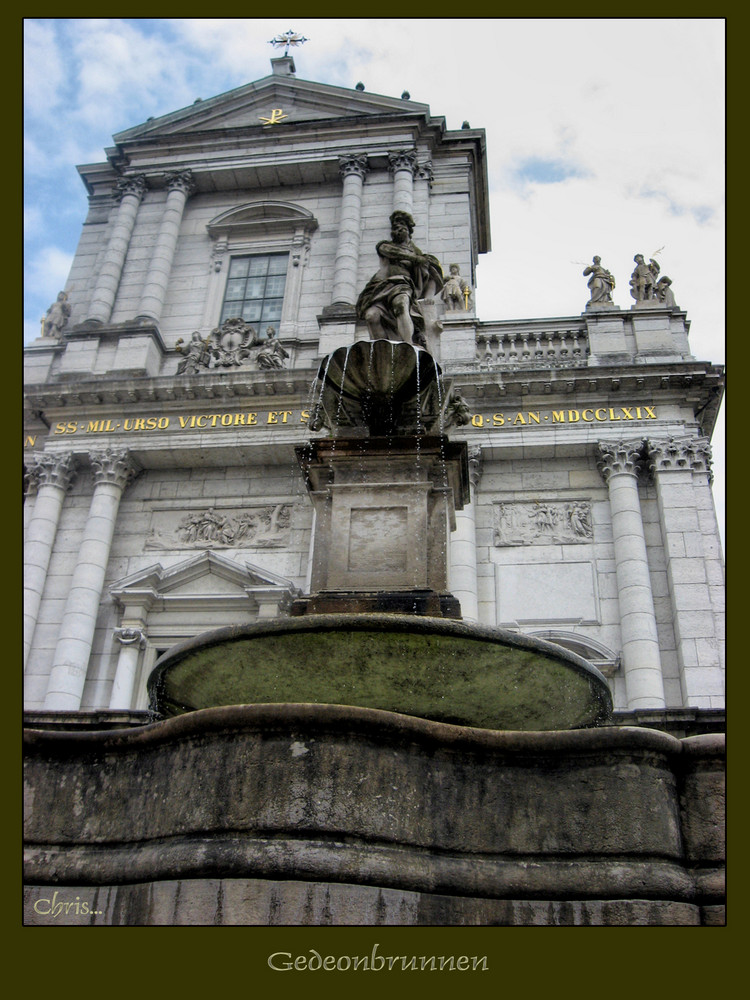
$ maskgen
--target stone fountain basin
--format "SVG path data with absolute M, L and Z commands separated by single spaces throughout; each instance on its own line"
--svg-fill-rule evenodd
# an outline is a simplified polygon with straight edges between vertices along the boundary
M 159 659 L 149 681 L 151 705 L 162 718 L 217 706 L 266 703 L 310 703 L 347 705 L 384 710 L 447 723 L 494 730 L 564 730 L 605 725 L 613 713 L 611 697 L 605 677 L 588 661 L 552 643 L 503 630 L 443 619 L 385 614 L 363 615 L 319 615 L 227 627 L 205 633 L 177 645 Z

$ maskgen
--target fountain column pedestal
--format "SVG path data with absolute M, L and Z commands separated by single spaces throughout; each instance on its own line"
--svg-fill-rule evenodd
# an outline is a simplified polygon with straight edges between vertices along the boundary
M 310 594 L 293 603 L 290 614 L 394 612 L 453 618 L 461 618 L 459 601 L 447 591 L 450 530 L 455 530 L 455 512 L 470 500 L 466 442 L 450 442 L 444 436 L 318 439 L 296 451 L 316 513 Z

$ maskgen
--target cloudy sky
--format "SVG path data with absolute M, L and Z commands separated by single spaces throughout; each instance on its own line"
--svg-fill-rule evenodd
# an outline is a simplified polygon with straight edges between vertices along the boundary
M 691 323 L 690 343 L 697 360 L 724 362 L 724 22 L 720 19 L 546 19 L 333 19 L 131 19 L 43 18 L 25 20 L 25 343 L 39 336 L 40 319 L 65 283 L 86 211 L 86 196 L 75 165 L 103 161 L 113 133 L 269 75 L 274 50 L 268 40 L 291 28 L 310 39 L 293 53 L 299 78 L 352 88 L 361 80 L 368 91 L 397 97 L 405 90 L 457 130 L 465 120 L 487 132 L 493 249 L 478 265 L 476 303 L 480 320 L 578 315 L 589 297 L 582 271 L 595 253 L 616 277 L 615 303 L 629 309 L 628 281 L 636 252 L 657 257 Z M 715 493 L 723 532 L 724 432 L 720 425 L 714 434 Z

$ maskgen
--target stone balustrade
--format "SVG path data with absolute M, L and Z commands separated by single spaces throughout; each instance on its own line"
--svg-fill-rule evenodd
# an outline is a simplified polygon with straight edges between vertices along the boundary
M 511 368 L 522 365 L 540 365 L 560 367 L 585 364 L 589 354 L 588 335 L 583 328 L 554 328 L 524 327 L 519 325 L 505 330 L 478 332 L 476 338 L 476 359 L 482 366 Z

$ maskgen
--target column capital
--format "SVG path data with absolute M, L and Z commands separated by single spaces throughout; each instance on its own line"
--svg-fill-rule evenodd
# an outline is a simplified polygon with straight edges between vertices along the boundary
M 602 476 L 607 483 L 613 475 L 627 474 L 636 478 L 643 475 L 647 468 L 644 456 L 645 438 L 632 441 L 621 441 L 617 442 L 599 441 L 597 447 L 597 465 Z
M 44 485 L 51 485 L 56 486 L 66 492 L 71 486 L 77 470 L 71 453 L 59 455 L 39 453 L 28 457 L 25 461 L 27 482 L 28 480 L 27 492 L 31 492 Z
M 178 190 L 183 192 L 187 198 L 194 191 L 196 186 L 192 170 L 187 170 L 167 173 L 165 177 L 168 191 Z
M 106 483 L 118 486 L 123 489 L 134 479 L 139 470 L 127 449 L 120 449 L 109 448 L 100 452 L 91 452 L 89 456 L 94 474 L 94 481 L 97 486 L 102 483 Z
M 363 181 L 369 169 L 367 153 L 350 153 L 338 157 L 339 171 L 342 178 L 352 174 L 359 176 Z
M 708 438 L 676 438 L 671 436 L 667 439 L 656 441 L 649 439 L 647 446 L 650 470 L 655 474 L 666 471 L 686 471 L 707 473 L 710 482 L 713 478 L 711 467 L 711 447 Z
M 113 635 L 115 640 L 125 646 L 135 646 L 139 649 L 143 649 L 146 644 L 146 636 L 143 629 L 130 627 L 115 628 Z
M 420 179 L 426 179 L 431 186 L 434 175 L 432 160 L 427 160 L 418 165 L 416 175 Z
M 411 172 L 413 178 L 415 176 L 419 168 L 416 148 L 409 150 L 401 150 L 388 153 L 389 170 L 393 173 L 403 170 Z
M 119 178 L 115 186 L 115 196 L 120 200 L 127 195 L 133 195 L 141 199 L 147 187 L 146 177 L 142 174 L 138 174 Z

